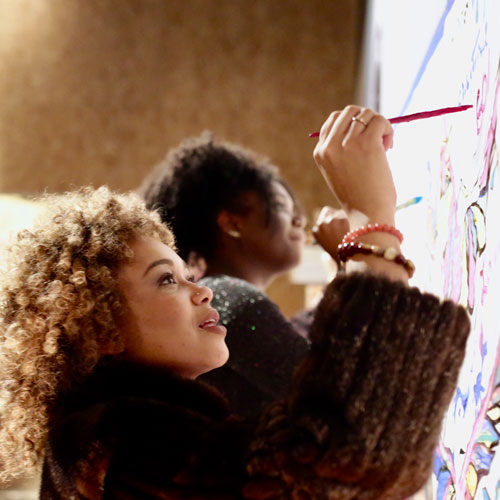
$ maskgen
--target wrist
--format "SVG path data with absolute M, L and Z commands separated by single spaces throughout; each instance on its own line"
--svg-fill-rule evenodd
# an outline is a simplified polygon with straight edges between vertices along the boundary
M 375 245 L 383 247 L 390 247 L 394 248 L 398 251 L 402 250 L 400 249 L 400 242 L 397 236 L 393 234 L 384 232 L 373 232 L 361 236 L 356 239 L 356 241 L 367 244 Z
M 346 271 L 355 268 L 359 268 L 360 265 L 365 266 L 376 272 L 384 274 L 394 279 L 408 283 L 408 279 L 412 277 L 415 270 L 415 266 L 411 260 L 407 259 L 394 247 L 383 247 L 376 245 L 358 242 L 352 242 L 339 245 L 339 256 L 342 262 L 344 262 Z
M 384 224 L 391 226 L 395 226 L 395 211 L 388 210 L 388 211 L 371 212 L 368 216 L 368 223 L 375 224 L 373 223 Z
M 361 264 L 365 264 L 374 271 L 382 273 L 406 283 L 413 275 L 415 267 L 412 261 L 406 258 L 401 252 L 400 246 L 403 241 L 403 234 L 390 224 L 383 224 L 375 223 L 368 223 L 347 233 L 338 247 L 339 258 L 344 262 L 348 261 L 346 269 Z
M 395 226 L 395 210 L 389 209 L 367 210 L 363 212 L 356 209 L 352 209 L 347 212 L 345 208 L 349 223 L 351 229 L 356 229 L 364 225 L 377 223 L 380 224 L 386 224 L 390 226 Z
M 345 273 L 358 272 L 363 272 L 370 271 L 376 274 L 382 275 L 394 281 L 399 281 L 406 285 L 409 283 L 409 275 L 406 269 L 393 261 L 388 261 L 372 255 L 361 255 L 348 260 L 345 264 Z
M 401 232 L 391 224 L 369 223 L 360 227 L 353 229 L 344 235 L 341 243 L 346 244 L 355 242 L 379 245 L 387 243 L 398 247 L 403 241 L 403 236 Z M 392 242 L 392 244 L 390 240 L 396 240 Z M 387 238 L 388 235 L 391 239 Z

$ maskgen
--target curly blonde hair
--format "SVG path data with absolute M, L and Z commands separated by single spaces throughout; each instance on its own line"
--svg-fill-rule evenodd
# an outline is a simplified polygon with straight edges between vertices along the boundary
M 46 442 L 48 419 L 57 396 L 90 374 L 100 358 L 104 346 L 123 349 L 117 325 L 123 301 L 117 286 L 117 270 L 133 255 L 128 243 L 139 236 L 151 236 L 174 248 L 173 235 L 156 213 L 148 211 L 141 200 L 134 194 L 116 194 L 104 187 L 99 189 L 87 188 L 60 195 L 50 195 L 40 198 L 45 211 L 32 231 L 22 231 L 7 251 L 7 272 L 1 277 L 0 298 L 0 481 L 4 482 L 22 474 L 33 472 L 40 463 Z

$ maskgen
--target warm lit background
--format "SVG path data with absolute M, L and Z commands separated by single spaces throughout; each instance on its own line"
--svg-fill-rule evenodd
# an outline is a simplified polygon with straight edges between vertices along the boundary
M 353 101 L 358 63 L 358 47 L 363 24 L 364 0 L 0 0 L 0 193 L 16 193 L 30 197 L 44 191 L 55 192 L 89 183 L 124 190 L 136 188 L 150 168 L 185 137 L 211 128 L 219 138 L 237 142 L 271 158 L 280 167 L 309 213 L 332 200 L 312 160 L 313 140 L 306 134 L 317 129 L 330 111 Z M 304 298 L 303 289 L 282 278 L 268 292 L 288 314 L 300 308 Z
M 279 166 L 309 213 L 332 200 L 312 160 L 313 141 L 306 134 L 318 129 L 330 110 L 345 106 L 354 99 L 365 1 L 359 0 L 0 0 L 0 244 L 11 230 L 29 223 L 37 208 L 26 200 L 45 191 L 56 192 L 86 184 L 106 184 L 117 190 L 136 189 L 153 165 L 184 138 L 210 128 L 220 138 L 236 142 L 270 157 Z M 304 305 L 305 287 L 290 284 L 287 277 L 277 280 L 268 292 L 288 315 Z M 30 492 L 13 490 L 0 493 L 1 500 L 27 500 Z

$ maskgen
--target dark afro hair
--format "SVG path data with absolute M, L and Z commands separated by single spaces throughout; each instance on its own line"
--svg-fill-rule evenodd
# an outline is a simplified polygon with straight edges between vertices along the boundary
M 185 261 L 192 250 L 209 260 L 214 255 L 218 228 L 217 217 L 221 210 L 228 210 L 234 213 L 244 213 L 246 208 L 242 202 L 242 194 L 252 191 L 258 193 L 263 201 L 269 219 L 271 215 L 273 205 L 272 182 L 279 182 L 289 189 L 280 177 L 277 168 L 266 159 L 236 145 L 224 142 L 216 142 L 210 132 L 204 132 L 201 136 L 184 140 L 177 148 L 173 149 L 144 182 L 140 190 L 148 208 L 158 210 L 163 221 L 167 223 L 174 233 L 179 254 Z

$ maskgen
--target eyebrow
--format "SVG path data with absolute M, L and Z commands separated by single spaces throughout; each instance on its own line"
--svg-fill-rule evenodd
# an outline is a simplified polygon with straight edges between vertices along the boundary
M 172 260 L 165 258 L 152 262 L 149 266 L 148 266 L 143 275 L 143 277 L 153 268 L 159 265 L 168 264 L 166 265 L 174 266 L 174 264 Z
M 294 199 L 290 196 L 288 197 L 283 193 L 275 193 L 274 195 L 275 201 L 279 201 L 288 204 L 289 200 L 291 201 L 291 206 L 292 206 L 294 210 L 298 210 L 298 206 Z
M 164 258 L 158 260 L 151 263 L 145 271 L 143 275 L 143 277 L 153 268 L 157 266 L 165 264 L 169 265 L 173 267 L 175 266 L 174 262 L 170 259 Z M 184 269 L 185 271 L 189 271 L 189 270 L 188 266 L 184 263 Z

